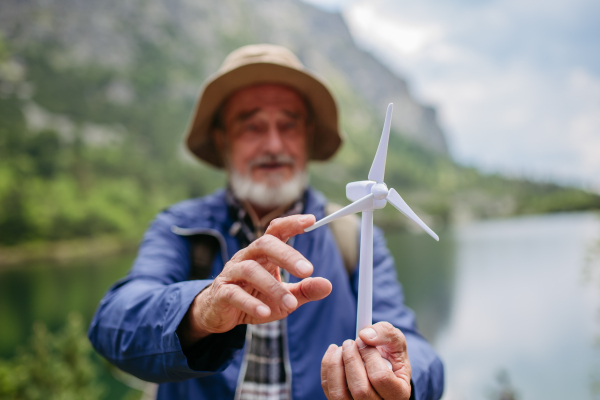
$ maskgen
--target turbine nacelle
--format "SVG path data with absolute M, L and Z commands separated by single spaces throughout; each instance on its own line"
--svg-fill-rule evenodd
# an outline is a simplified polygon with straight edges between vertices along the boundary
M 386 198 L 389 192 L 389 191 L 385 183 L 379 183 L 369 180 L 364 181 L 359 181 L 348 183 L 346 187 L 346 196 L 351 201 L 356 201 L 370 194 L 373 194 L 373 209 L 379 209 L 384 208 L 387 203 Z

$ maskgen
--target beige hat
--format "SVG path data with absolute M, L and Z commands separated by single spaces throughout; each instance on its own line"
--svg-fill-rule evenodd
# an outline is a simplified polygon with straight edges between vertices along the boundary
M 284 47 L 266 44 L 243 46 L 229 54 L 218 71 L 207 79 L 202 87 L 191 124 L 188 131 L 186 143 L 191 152 L 201 159 L 217 167 L 223 167 L 223 163 L 210 133 L 215 114 L 227 98 L 243 87 L 263 83 L 279 83 L 294 88 L 308 101 L 314 114 L 315 130 L 310 157 L 315 160 L 326 160 L 334 154 L 342 142 L 342 134 L 338 127 L 338 115 L 336 102 L 324 81 L 308 71 L 291 51 Z

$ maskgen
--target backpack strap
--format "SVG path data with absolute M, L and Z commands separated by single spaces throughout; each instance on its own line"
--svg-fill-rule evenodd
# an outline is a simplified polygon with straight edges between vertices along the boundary
M 359 256 L 359 242 L 360 220 L 354 213 L 335 220 L 330 223 L 330 228 L 335 240 L 341 255 L 347 272 L 350 278 L 352 276 L 356 268 Z M 324 208 L 327 216 L 341 209 L 343 207 L 334 203 L 328 203 Z
M 188 236 L 188 239 L 190 243 L 190 274 L 189 279 L 192 280 L 205 279 L 209 278 L 211 273 L 213 262 L 217 253 L 221 250 L 219 241 L 213 236 L 209 234 L 200 233 Z

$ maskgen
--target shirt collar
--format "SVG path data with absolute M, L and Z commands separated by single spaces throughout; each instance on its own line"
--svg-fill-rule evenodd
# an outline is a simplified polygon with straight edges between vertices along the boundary
M 242 247 L 246 246 L 263 235 L 269 224 L 273 219 L 302 213 L 305 207 L 307 190 L 296 200 L 289 204 L 282 205 L 261 218 L 258 217 L 251 206 L 245 201 L 237 199 L 229 186 L 225 195 L 230 214 L 234 222 L 229 229 L 230 236 L 237 236 L 241 241 Z

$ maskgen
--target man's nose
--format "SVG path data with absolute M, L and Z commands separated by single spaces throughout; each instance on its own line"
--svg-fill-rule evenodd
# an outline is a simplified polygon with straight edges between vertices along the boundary
M 281 133 L 276 124 L 273 124 L 269 126 L 266 137 L 266 141 L 264 144 L 266 150 L 273 153 L 277 153 L 281 152 L 284 148 L 284 146 Z

